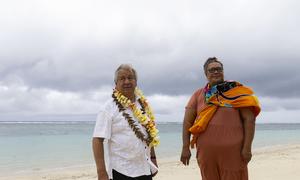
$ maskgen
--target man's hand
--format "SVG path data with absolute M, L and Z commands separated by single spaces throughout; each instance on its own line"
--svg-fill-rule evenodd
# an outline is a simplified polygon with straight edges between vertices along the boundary
M 151 158 L 151 160 L 153 163 L 153 165 L 154 163 L 157 168 L 158 166 L 156 158 Z M 152 177 L 156 176 L 158 172 L 157 170 L 153 175 L 152 173 Z
M 109 180 L 109 179 L 108 175 L 106 171 L 100 171 L 102 172 L 98 172 L 98 180 Z
M 250 159 L 251 161 L 252 155 L 251 149 L 247 148 L 243 148 L 241 154 L 241 155 L 243 159 L 246 163 L 249 163 Z
M 180 160 L 184 165 L 189 165 L 190 158 L 191 156 L 191 152 L 189 147 L 183 147 Z

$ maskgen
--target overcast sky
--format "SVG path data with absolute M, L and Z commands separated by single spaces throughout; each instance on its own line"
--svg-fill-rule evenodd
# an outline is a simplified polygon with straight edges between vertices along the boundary
M 208 57 L 216 56 L 224 63 L 225 79 L 236 80 L 253 88 L 261 102 L 262 112 L 258 118 L 259 122 L 300 122 L 300 76 L 298 72 L 300 68 L 300 14 L 299 10 L 300 2 L 296 0 L 230 0 L 224 1 L 180 0 L 127 0 L 110 1 L 94 0 L 48 0 L 11 0 L 0 2 L 0 121 L 13 120 L 29 120 L 25 117 L 34 115 L 40 117 L 44 115 L 88 115 L 92 119 L 103 103 L 109 98 L 114 86 L 113 79 L 115 69 L 122 63 L 131 63 L 136 69 L 139 75 L 138 84 L 145 93 L 153 107 L 159 121 L 182 121 L 184 107 L 194 90 L 205 85 L 206 81 L 203 71 L 203 64 Z

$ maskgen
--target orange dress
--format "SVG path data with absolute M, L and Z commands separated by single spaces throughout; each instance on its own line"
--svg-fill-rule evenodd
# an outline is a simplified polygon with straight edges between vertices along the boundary
M 218 107 L 218 108 L 212 119 L 210 121 L 205 131 L 201 133 L 198 137 L 196 145 L 197 147 L 197 158 L 198 164 L 201 170 L 202 180 L 248 180 L 248 176 L 247 163 L 242 160 L 241 153 L 244 136 L 243 126 L 238 109 L 231 108 L 227 107 Z M 199 112 L 206 106 L 203 89 L 199 89 L 194 93 L 189 102 L 186 108 L 192 108 Z

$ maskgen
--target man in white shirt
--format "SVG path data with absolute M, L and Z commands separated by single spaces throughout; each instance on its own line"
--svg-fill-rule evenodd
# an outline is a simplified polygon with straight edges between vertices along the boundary
M 154 148 L 158 143 L 157 131 L 155 127 L 154 118 L 148 104 L 142 95 L 137 93 L 137 75 L 135 70 L 129 65 L 123 64 L 115 71 L 115 83 L 116 85 L 111 98 L 104 105 L 98 114 L 93 136 L 93 148 L 94 156 L 97 168 L 98 180 L 106 180 L 110 179 L 117 180 L 152 180 L 152 177 L 156 175 L 157 171 L 157 163 Z M 108 145 L 107 157 L 104 154 L 104 147 L 103 143 L 106 138 Z M 106 165 L 104 159 L 108 157 L 109 161 Z

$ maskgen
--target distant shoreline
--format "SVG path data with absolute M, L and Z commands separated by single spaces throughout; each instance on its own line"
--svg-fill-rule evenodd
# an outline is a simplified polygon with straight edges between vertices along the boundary
M 77 121 L 71 120 L 73 121 L 65 121 L 67 120 L 61 121 L 57 120 L 51 121 L 19 121 L 1 121 L 0 119 L 0 123 L 12 124 L 16 123 L 17 124 L 23 124 L 21 123 L 28 124 L 32 123 L 34 124 L 39 123 L 44 124 L 42 123 L 48 124 L 46 123 L 51 123 L 55 124 L 55 123 L 60 124 L 71 123 L 69 124 L 76 123 L 80 123 L 93 124 L 95 123 L 95 119 L 93 122 L 92 120 L 86 121 L 79 120 Z M 300 125 L 300 123 L 296 122 L 286 123 L 259 123 L 258 121 L 257 125 L 288 125 L 295 124 Z M 169 122 L 155 122 L 158 124 L 182 124 L 182 122 L 171 121 Z

